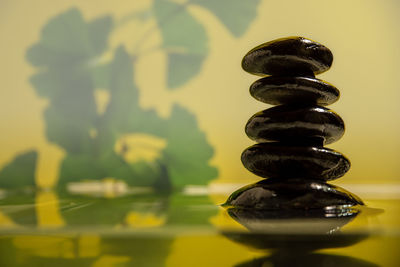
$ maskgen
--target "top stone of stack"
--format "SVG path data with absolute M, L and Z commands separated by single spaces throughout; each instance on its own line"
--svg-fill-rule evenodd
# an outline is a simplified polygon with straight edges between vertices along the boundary
M 280 76 L 312 76 L 325 72 L 332 66 L 333 56 L 329 49 L 321 44 L 303 37 L 288 37 L 278 39 L 259 45 L 248 52 L 244 57 L 242 61 L 242 66 L 244 70 L 252 74 L 263 76 L 269 75 Z

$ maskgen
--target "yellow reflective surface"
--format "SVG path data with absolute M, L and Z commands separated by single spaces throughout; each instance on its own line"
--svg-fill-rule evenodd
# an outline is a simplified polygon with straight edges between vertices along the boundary
M 399 199 L 365 199 L 368 205 L 355 217 L 332 219 L 327 218 L 323 219 L 239 219 L 231 216 L 211 199 L 224 198 L 228 195 L 190 195 L 179 193 L 162 196 L 151 194 L 132 194 L 113 198 L 73 195 L 63 192 L 40 192 L 9 194 L 1 198 L 0 250 L 2 266 L 67 266 L 73 264 L 79 266 L 240 266 L 269 266 L 286 266 L 292 262 L 322 266 L 397 266 L 399 258 L 396 252 L 399 236 L 397 214 L 399 210 Z

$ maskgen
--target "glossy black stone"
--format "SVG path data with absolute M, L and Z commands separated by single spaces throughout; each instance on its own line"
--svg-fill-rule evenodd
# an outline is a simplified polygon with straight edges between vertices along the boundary
M 275 177 L 282 179 L 293 178 L 332 180 L 342 176 L 350 169 L 350 163 L 348 159 L 339 152 L 323 147 L 293 146 L 280 143 L 263 143 L 256 144 L 246 149 L 242 154 L 241 159 L 244 166 L 253 173 L 264 178 Z
M 290 212 L 289 214 L 298 210 L 305 210 L 311 213 L 314 208 L 318 214 L 336 210 L 340 211 L 356 205 L 363 205 L 362 199 L 340 187 L 328 184 L 321 181 L 315 180 L 294 179 L 283 181 L 275 178 L 260 181 L 257 183 L 243 187 L 231 194 L 224 206 L 238 209 L 249 209 L 252 213 L 255 210 L 279 211 L 279 213 Z
M 250 90 L 250 94 L 256 99 L 262 102 L 273 105 L 288 104 L 305 103 L 323 105 L 329 105 L 337 101 L 340 95 L 340 93 L 338 89 L 332 85 L 322 80 L 315 78 L 307 77 L 273 76 L 269 76 L 258 80 L 251 85 Z
M 267 179 L 254 184 L 243 187 L 233 193 L 224 205 L 227 209 L 228 214 L 235 220 L 247 228 L 250 232 L 223 232 L 225 236 L 232 240 L 253 248 L 262 249 L 272 249 L 294 253 L 302 253 L 318 249 L 350 246 L 368 237 L 368 233 L 343 234 L 340 229 L 360 214 L 360 205 L 364 205 L 360 198 L 342 188 L 316 180 L 295 179 L 284 181 L 277 179 Z
M 340 116 L 331 110 L 320 106 L 281 105 L 270 108 L 257 113 L 251 117 L 245 127 L 245 131 L 249 138 L 258 142 L 277 141 L 294 144 L 313 144 L 312 140 L 316 140 L 316 145 L 328 144 L 332 143 L 340 139 L 344 133 L 344 123 Z
M 238 207 L 230 207 L 230 204 L 222 204 L 227 207 L 227 211 L 230 216 L 250 230 L 251 230 L 250 224 L 256 223 L 265 225 L 273 223 L 274 221 L 291 220 L 297 222 L 306 220 L 311 221 L 322 222 L 326 220 L 331 221 L 332 226 L 329 230 L 343 226 L 360 214 L 360 210 L 353 205 L 348 207 L 313 209 L 258 209 Z M 317 180 L 317 184 L 322 182 Z M 282 183 L 282 181 L 277 182 L 275 183 Z
M 330 50 L 317 42 L 301 37 L 289 37 L 274 40 L 255 47 L 243 57 L 242 66 L 245 71 L 264 77 L 253 83 L 250 88 L 250 94 L 259 101 L 278 106 L 261 111 L 251 117 L 245 126 L 247 136 L 258 143 L 244 150 L 241 156 L 242 163 L 251 173 L 268 179 L 241 189 L 232 194 L 225 205 L 230 215 L 251 230 L 254 226 L 262 230 L 273 227 L 275 233 L 266 239 L 275 239 L 276 230 L 282 228 L 271 221 L 264 223 L 264 220 L 285 219 L 289 221 L 300 218 L 301 222 L 294 227 L 312 224 L 315 219 L 320 219 L 323 231 L 333 232 L 349 221 L 354 214 L 351 207 L 364 204 L 358 197 L 340 188 L 327 184 L 326 181 L 337 179 L 345 174 L 350 169 L 350 162 L 345 156 L 338 152 L 322 146 L 335 142 L 343 136 L 345 128 L 343 120 L 334 112 L 322 106 L 331 104 L 338 100 L 340 93 L 336 87 L 314 76 L 327 70 L 332 66 L 333 56 Z M 283 224 L 283 238 L 291 237 L 284 234 L 286 221 Z M 337 218 L 332 224 L 325 219 Z
M 274 40 L 258 46 L 249 51 L 244 57 L 242 61 L 242 68 L 246 71 L 253 74 L 263 76 L 268 75 L 291 76 L 312 76 L 323 72 L 329 69 L 332 64 L 333 56 L 330 50 L 321 44 L 303 37 L 289 37 Z

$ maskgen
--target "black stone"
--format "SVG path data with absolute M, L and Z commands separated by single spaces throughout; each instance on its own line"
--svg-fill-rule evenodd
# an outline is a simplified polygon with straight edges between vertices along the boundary
M 322 105 L 329 105 L 337 101 L 340 95 L 340 93 L 338 89 L 332 85 L 322 80 L 315 78 L 307 77 L 269 76 L 258 80 L 251 85 L 250 89 L 250 93 L 255 99 L 268 104 L 276 105 L 285 104 L 306 103 Z
M 321 181 L 315 180 L 294 179 L 283 181 L 276 179 L 270 179 L 262 180 L 257 183 L 243 187 L 231 194 L 224 206 L 239 209 L 249 209 L 252 213 L 256 210 L 277 211 L 281 214 L 285 212 L 296 212 L 296 210 L 306 210 L 309 214 L 321 212 L 326 213 L 330 211 L 339 211 L 354 206 L 364 204 L 360 198 L 340 187 L 328 184 Z M 314 209 L 317 211 L 312 211 Z
M 248 207 L 244 208 L 241 206 L 237 208 L 235 207 L 231 207 L 228 203 L 222 204 L 227 207 L 227 211 L 230 216 L 250 230 L 249 224 L 257 223 L 260 224 L 270 224 L 276 221 L 278 222 L 287 220 L 288 221 L 292 220 L 296 222 L 305 221 L 311 221 L 322 222 L 327 220 L 332 222 L 332 228 L 329 228 L 330 233 L 333 228 L 342 227 L 359 215 L 361 211 L 353 206 L 335 208 L 309 209 L 266 209 L 254 209 Z M 275 183 L 281 184 L 283 181 L 276 181 Z M 314 180 L 314 182 L 321 183 L 321 181 Z M 270 178 L 268 182 L 272 182 Z M 241 192 L 241 189 L 237 190 Z
M 267 109 L 257 113 L 251 117 L 246 125 L 245 130 L 248 137 L 258 142 L 275 141 L 285 142 L 289 144 L 313 144 L 313 139 L 317 145 L 328 144 L 332 143 L 340 139 L 344 133 L 344 121 L 334 112 L 326 108 L 319 106 L 280 105 L 272 108 Z
M 291 76 L 312 76 L 323 72 L 329 69 L 332 64 L 333 56 L 330 50 L 326 47 L 312 40 L 301 37 L 289 37 L 274 40 L 255 47 L 245 55 L 242 61 L 242 66 L 244 70 L 250 73 L 263 76 L 268 75 Z
M 241 159 L 243 164 L 248 170 L 257 175 L 266 178 L 273 177 L 277 177 L 281 179 L 294 178 L 332 180 L 342 176 L 350 169 L 350 163 L 348 159 L 339 152 L 323 147 L 317 147 L 295 146 L 279 143 L 263 143 L 256 144 L 246 149 L 242 154 Z
M 343 234 L 340 229 L 360 214 L 360 205 L 364 205 L 360 198 L 342 188 L 316 180 L 295 179 L 284 181 L 277 179 L 267 179 L 254 184 L 243 187 L 233 193 L 224 205 L 227 209 L 228 214 L 235 220 L 247 228 L 248 232 L 226 232 L 222 233 L 230 239 L 250 247 L 260 249 L 275 249 L 279 251 L 304 252 L 323 248 L 344 247 L 352 245 L 368 237 L 368 233 Z

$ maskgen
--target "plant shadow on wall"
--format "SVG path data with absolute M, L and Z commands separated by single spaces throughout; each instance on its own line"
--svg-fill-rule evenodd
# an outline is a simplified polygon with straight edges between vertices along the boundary
M 37 72 L 29 80 L 39 96 L 48 100 L 48 106 L 44 112 L 47 140 L 62 148 L 66 154 L 60 166 L 58 185 L 62 187 L 71 182 L 78 182 L 90 180 L 98 181 L 106 179 L 123 182 L 130 187 L 141 186 L 151 187 L 157 190 L 180 188 L 186 185 L 205 185 L 217 176 L 217 169 L 209 165 L 209 161 L 213 155 L 213 149 L 207 141 L 206 134 L 199 129 L 195 115 L 178 104 L 174 105 L 171 114 L 168 118 L 162 118 L 154 110 L 144 109 L 139 105 L 140 90 L 135 83 L 135 64 L 140 54 L 130 55 L 122 44 L 111 52 L 108 46 L 109 35 L 118 27 L 108 15 L 86 22 L 78 8 L 73 8 L 50 19 L 41 32 L 40 40 L 29 48 L 26 55 L 28 62 L 37 68 Z M 124 20 L 154 18 L 157 22 L 156 27 L 139 39 L 141 43 L 156 30 L 161 31 L 162 41 L 161 48 L 167 57 L 167 89 L 172 90 L 178 88 L 193 78 L 200 72 L 208 53 L 208 37 L 204 27 L 186 8 L 191 5 L 197 5 L 213 13 L 235 37 L 242 35 L 256 16 L 256 10 L 260 0 L 245 1 L 241 0 L 193 0 L 182 4 L 167 0 L 155 0 L 150 10 L 132 13 Z M 35 186 L 36 151 L 30 151 L 19 155 L 0 171 L 0 188 L 16 188 L 26 186 Z M 136 140 L 147 140 L 152 152 L 148 158 L 135 158 L 134 154 L 146 145 Z M 109 97 L 105 108 L 101 111 L 95 96 L 104 91 Z M 112 52 L 114 58 L 106 62 L 100 60 L 104 54 Z

